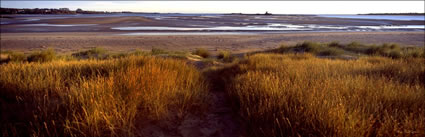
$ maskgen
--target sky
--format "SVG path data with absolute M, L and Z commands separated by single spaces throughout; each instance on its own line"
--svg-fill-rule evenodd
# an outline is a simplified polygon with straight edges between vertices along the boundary
M 0 1 L 3 8 L 69 8 L 73 10 L 80 8 L 84 10 L 109 11 L 121 11 L 144 12 L 177 13 L 263 13 L 267 11 L 276 14 L 350 14 L 373 13 L 405 13 L 412 12 L 423 13 L 425 10 L 424 1 Z

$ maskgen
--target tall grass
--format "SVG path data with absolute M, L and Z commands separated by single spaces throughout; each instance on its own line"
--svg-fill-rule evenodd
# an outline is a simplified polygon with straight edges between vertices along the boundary
M 184 114 L 189 111 L 194 111 L 200 107 L 202 108 L 203 97 L 206 93 L 206 84 L 201 75 L 195 68 L 184 61 L 141 56 L 132 56 L 120 59 L 102 60 L 56 61 L 45 63 L 13 63 L 2 65 L 0 69 L 0 74 L 1 128 L 2 136 L 136 136 L 135 127 L 144 120 L 159 120 L 166 119 L 175 113 Z
M 388 58 L 376 57 L 362 58 L 353 61 L 320 59 L 308 54 L 289 55 L 259 54 L 248 57 L 245 61 L 221 71 L 226 71 L 233 75 L 228 76 L 227 90 L 235 103 L 247 132 L 247 136 L 382 136 L 425 136 L 425 60 L 420 58 L 405 60 L 393 60 Z

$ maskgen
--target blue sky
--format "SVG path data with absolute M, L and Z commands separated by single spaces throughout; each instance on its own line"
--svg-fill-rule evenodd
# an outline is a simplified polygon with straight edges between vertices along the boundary
M 190 13 L 264 13 L 266 10 L 272 13 L 291 14 L 347 14 L 370 13 L 395 13 L 418 12 L 424 12 L 424 1 L 261 1 L 263 2 L 257 1 L 1 1 L 1 7 L 10 8 L 61 8 L 65 7 L 74 10 L 78 8 L 85 10 L 110 11 L 123 11 L 146 12 L 160 12 L 165 13 L 169 12 Z

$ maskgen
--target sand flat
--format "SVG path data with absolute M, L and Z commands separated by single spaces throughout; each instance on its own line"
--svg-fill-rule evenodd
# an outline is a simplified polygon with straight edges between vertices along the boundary
M 425 32 L 314 32 L 298 33 L 276 34 L 240 35 L 177 35 L 175 36 L 171 35 L 151 36 L 147 35 L 143 36 L 127 36 L 117 35 L 121 33 L 111 32 L 51 32 L 49 33 L 1 33 L 1 50 L 8 50 L 29 51 L 49 48 L 53 48 L 62 53 L 71 52 L 94 47 L 101 47 L 115 51 L 149 50 L 155 47 L 169 50 L 190 51 L 199 48 L 205 48 L 213 52 L 220 50 L 230 50 L 235 53 L 241 53 L 268 49 L 277 47 L 283 43 L 289 45 L 304 41 L 310 41 L 327 42 L 338 41 L 344 43 L 348 43 L 354 41 L 371 44 L 392 43 L 397 43 L 410 46 L 425 46 Z
M 92 18 L 73 18 L 55 19 L 50 19 L 46 22 L 53 24 L 115 24 L 125 22 L 152 22 L 153 20 L 143 17 L 94 17 Z

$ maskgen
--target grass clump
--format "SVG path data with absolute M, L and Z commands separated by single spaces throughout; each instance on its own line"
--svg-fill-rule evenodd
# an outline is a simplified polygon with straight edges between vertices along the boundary
M 45 62 L 54 61 L 52 60 L 56 59 L 56 52 L 52 49 L 46 49 L 48 50 L 38 51 L 40 52 L 35 52 L 31 54 L 27 57 L 27 60 L 30 62 Z
M 320 52 L 324 47 L 320 43 L 308 41 L 306 41 L 300 44 L 297 44 L 297 48 L 298 47 L 302 48 L 305 52 L 316 53 Z
M 191 54 L 202 56 L 200 57 L 207 58 L 211 55 L 208 50 L 201 48 L 197 49 Z
M 233 57 L 231 52 L 229 51 L 220 51 L 217 57 L 219 59 L 223 60 L 225 62 L 232 62 L 234 59 L 234 57 Z
M 165 54 L 167 54 L 170 53 L 165 50 L 158 48 L 152 48 L 151 51 L 152 55 Z
M 356 60 L 332 60 L 315 58 L 310 55 L 299 54 L 295 55 L 258 54 L 249 57 L 232 67 L 222 70 L 222 74 L 229 74 L 225 86 L 238 111 L 248 136 L 309 136 L 313 135 L 324 136 L 425 136 L 425 118 L 425 78 L 425 60 L 420 58 L 413 58 L 409 60 L 395 60 L 379 57 L 369 57 Z
M 6 51 L 7 52 L 2 52 L 0 55 L 0 65 L 1 63 L 16 62 L 23 62 L 27 61 L 27 59 L 26 55 L 20 52 Z
M 196 111 L 202 107 L 203 98 L 206 94 L 206 85 L 201 75 L 195 68 L 184 61 L 180 60 L 143 56 L 131 56 L 117 59 L 65 61 L 60 60 L 43 63 L 15 63 L 3 64 L 0 68 L 0 99 L 1 103 L 0 110 L 1 114 L 0 121 L 1 125 L 0 130 L 3 136 L 136 136 L 136 127 L 142 126 L 140 121 L 163 120 L 177 113 L 184 116 L 187 112 Z

